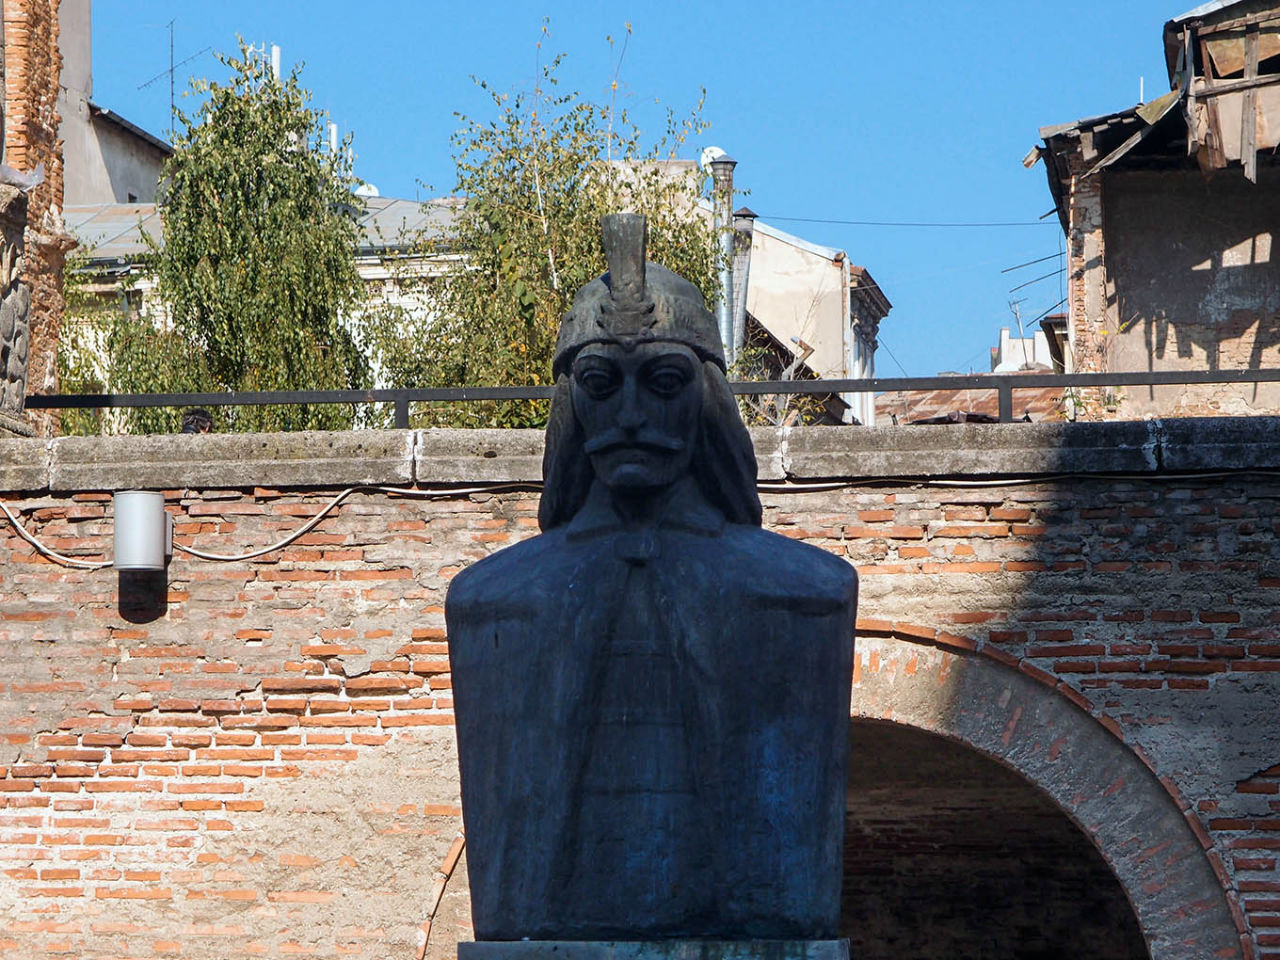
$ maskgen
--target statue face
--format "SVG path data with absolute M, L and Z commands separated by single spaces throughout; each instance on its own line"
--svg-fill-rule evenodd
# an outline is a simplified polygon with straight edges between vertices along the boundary
M 669 486 L 689 470 L 702 404 L 701 361 L 691 349 L 678 343 L 658 341 L 640 344 L 630 351 L 617 344 L 591 344 L 583 348 L 572 363 L 572 406 L 584 433 L 584 447 L 597 478 L 609 488 L 621 492 L 642 492 Z

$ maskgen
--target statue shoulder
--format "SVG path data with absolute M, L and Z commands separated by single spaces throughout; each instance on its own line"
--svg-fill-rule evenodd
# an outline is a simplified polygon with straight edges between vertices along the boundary
M 458 608 L 478 604 L 499 603 L 513 596 L 529 595 L 539 581 L 555 577 L 555 571 L 564 559 L 563 549 L 564 537 L 558 530 L 525 540 L 491 554 L 461 571 L 453 579 L 447 592 L 446 606 Z
M 850 562 L 823 549 L 756 527 L 744 525 L 731 525 L 725 530 L 736 547 L 755 559 L 754 563 L 759 564 L 764 557 L 769 576 L 758 578 L 758 589 L 768 595 L 777 589 L 779 598 L 800 593 L 823 605 L 830 603 L 841 605 L 855 602 L 857 594 L 857 572 Z

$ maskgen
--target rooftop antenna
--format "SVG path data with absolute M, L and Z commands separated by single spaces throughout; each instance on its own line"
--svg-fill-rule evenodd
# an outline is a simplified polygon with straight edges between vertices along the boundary
M 1022 370 L 1030 367 L 1030 361 L 1027 355 L 1027 349 L 1024 325 L 1020 311 L 1020 303 L 1025 302 L 1025 298 L 1010 301 L 1009 306 L 1014 316 L 1019 332 L 1019 341 L 1021 346 L 1024 362 Z
M 166 25 L 169 32 L 169 67 L 149 79 L 138 85 L 137 89 L 142 90 L 167 75 L 169 79 L 169 101 L 170 105 L 169 120 L 169 136 L 171 140 L 174 134 L 175 102 L 175 84 L 174 80 L 176 68 L 192 61 L 210 50 L 212 46 L 207 46 L 179 62 L 174 63 L 174 35 L 175 19 L 171 19 Z

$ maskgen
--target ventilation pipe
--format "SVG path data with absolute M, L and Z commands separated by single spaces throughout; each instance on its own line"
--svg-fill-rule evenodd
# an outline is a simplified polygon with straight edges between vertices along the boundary
M 725 154 L 721 153 L 709 162 L 713 180 L 713 194 L 714 226 L 718 242 L 719 264 L 719 295 L 717 303 L 716 316 L 727 365 L 732 366 L 737 359 L 733 314 L 733 265 L 735 238 L 732 211 L 733 185 L 733 171 L 737 162 Z
M 746 327 L 745 323 L 751 254 L 756 214 L 746 206 L 736 211 L 733 216 L 734 238 L 735 244 L 733 264 L 733 282 L 734 288 L 732 329 L 733 333 L 733 348 L 735 357 L 739 357 L 745 347 L 746 339 Z

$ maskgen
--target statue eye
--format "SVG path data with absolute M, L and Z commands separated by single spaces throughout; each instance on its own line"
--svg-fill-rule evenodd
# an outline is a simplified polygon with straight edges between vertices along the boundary
M 669 397 L 678 393 L 686 386 L 690 379 L 688 372 L 681 367 L 673 365 L 661 365 L 650 371 L 647 377 L 647 383 L 651 390 L 660 395 Z
M 595 399 L 602 399 L 612 393 L 617 387 L 617 377 L 605 368 L 592 366 L 576 371 L 575 379 L 588 395 Z

